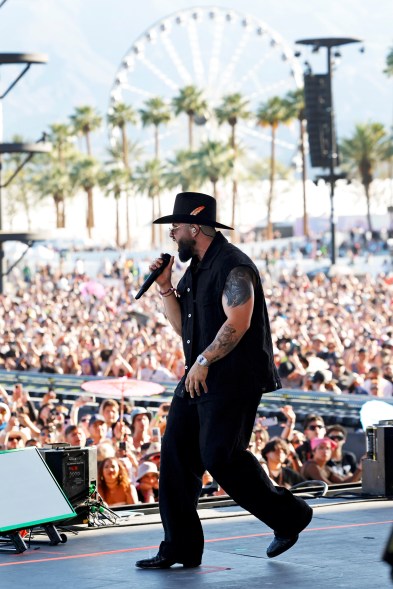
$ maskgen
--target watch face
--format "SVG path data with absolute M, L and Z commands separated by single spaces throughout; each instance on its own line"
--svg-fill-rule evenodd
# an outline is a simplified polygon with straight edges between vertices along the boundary
M 207 359 L 202 355 L 199 355 L 197 359 L 197 363 L 203 366 L 206 366 L 208 363 Z

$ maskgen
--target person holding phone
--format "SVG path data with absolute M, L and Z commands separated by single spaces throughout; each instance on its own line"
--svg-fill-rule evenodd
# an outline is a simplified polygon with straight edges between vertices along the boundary
M 210 195 L 186 191 L 176 196 L 173 213 L 154 222 L 170 224 L 169 235 L 177 245 L 180 261 L 191 263 L 175 288 L 172 283 L 173 256 L 156 280 L 167 316 L 173 328 L 182 338 L 185 361 L 185 373 L 176 388 L 169 412 L 161 450 L 159 505 L 165 536 L 156 556 L 137 561 L 135 566 L 145 569 L 164 569 L 178 563 L 188 567 L 200 566 L 205 542 L 196 504 L 201 493 L 203 473 L 207 470 L 217 482 L 236 502 L 274 530 L 274 538 L 267 550 L 268 557 L 275 557 L 292 547 L 312 517 L 312 510 L 303 499 L 296 497 L 285 488 L 274 486 L 256 458 L 248 449 L 256 413 L 262 394 L 282 388 L 274 362 L 269 320 L 259 271 L 249 257 L 229 242 L 217 228 L 232 229 L 216 221 L 216 200 Z M 162 258 L 158 258 L 149 267 L 151 273 L 163 264 Z

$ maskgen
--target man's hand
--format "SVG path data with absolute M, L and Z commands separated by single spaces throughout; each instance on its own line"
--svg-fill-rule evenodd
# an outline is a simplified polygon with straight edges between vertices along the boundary
M 195 394 L 201 396 L 202 388 L 205 393 L 209 392 L 206 384 L 206 380 L 209 368 L 206 366 L 202 366 L 195 362 L 191 368 L 187 376 L 185 383 L 185 387 L 187 392 L 189 392 L 191 398 L 194 398 Z
M 162 291 L 162 289 L 166 290 L 171 287 L 171 277 L 172 269 L 174 262 L 174 256 L 171 256 L 171 259 L 169 263 L 163 271 L 157 278 L 155 282 L 159 287 Z M 149 271 L 152 272 L 157 269 L 160 268 L 163 262 L 163 258 L 161 257 L 156 259 L 155 259 L 149 267 Z

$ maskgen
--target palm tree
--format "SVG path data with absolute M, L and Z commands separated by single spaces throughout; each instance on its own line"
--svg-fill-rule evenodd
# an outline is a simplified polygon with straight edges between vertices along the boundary
M 299 123 L 299 141 L 302 165 L 302 177 L 303 199 L 303 233 L 307 238 L 309 235 L 309 227 L 307 207 L 306 182 L 307 180 L 306 157 L 305 155 L 306 133 L 305 105 L 304 92 L 304 88 L 300 88 L 294 91 L 289 91 L 286 95 L 285 99 L 288 104 L 288 108 L 292 113 L 292 118 L 296 118 Z
M 70 152 L 74 150 L 73 147 L 73 129 L 69 125 L 62 123 L 55 123 L 49 126 L 48 140 L 52 145 L 52 150 L 56 155 L 55 157 L 60 164 L 64 164 L 66 159 Z
M 121 135 L 122 161 L 126 170 L 130 170 L 129 157 L 129 144 L 127 136 L 127 124 L 135 124 L 137 121 L 137 115 L 133 108 L 125 103 L 119 102 L 114 105 L 107 117 L 108 125 L 113 128 L 119 128 Z M 126 191 L 126 243 L 127 247 L 130 247 L 131 240 L 130 231 L 129 199 L 129 191 Z
M 238 147 L 236 137 L 236 129 L 237 125 L 240 120 L 247 120 L 251 118 L 251 113 L 249 110 L 249 101 L 243 97 L 241 93 L 233 93 L 223 97 L 221 105 L 215 109 L 215 112 L 219 125 L 226 123 L 230 124 L 231 131 L 230 144 L 233 152 L 234 164 L 234 174 L 236 172 L 236 161 L 238 153 Z M 235 226 L 235 216 L 237 196 L 238 192 L 237 187 L 237 179 L 235 174 L 232 183 L 232 216 L 231 223 L 234 228 Z
M 393 47 L 391 47 L 388 54 L 386 58 L 386 68 L 384 69 L 384 73 L 385 73 L 387 77 L 393 77 Z M 388 163 L 389 175 L 391 179 L 393 176 L 393 150 L 392 145 L 393 137 L 391 134 L 391 138 L 390 142 L 391 144 L 390 153 L 388 159 Z
M 81 135 L 85 136 L 87 155 L 92 157 L 90 134 L 101 127 L 102 123 L 102 117 L 94 108 L 88 105 L 83 106 L 77 107 L 76 106 L 74 114 L 70 115 L 70 118 L 75 135 Z
M 291 110 L 288 106 L 288 102 L 276 95 L 260 105 L 256 113 L 257 121 L 257 125 L 264 127 L 270 127 L 271 131 L 271 145 L 270 168 L 270 187 L 267 205 L 267 239 L 272 239 L 273 235 L 271 217 L 272 208 L 274 197 L 275 163 L 276 164 L 275 152 L 276 132 L 280 124 L 287 123 L 291 120 L 292 116 Z
M 90 134 L 101 127 L 102 123 L 102 117 L 94 108 L 88 105 L 83 105 L 85 106 L 76 107 L 74 114 L 70 115 L 70 118 L 75 135 L 82 135 L 85 137 L 87 154 L 91 159 L 92 155 Z M 94 226 L 94 209 L 93 192 L 91 187 L 88 197 L 88 209 L 87 214 L 88 218 L 87 225 L 89 233 Z
M 175 157 L 167 161 L 168 167 L 166 174 L 166 182 L 168 188 L 175 188 L 180 185 L 181 189 L 183 192 L 191 190 L 196 186 L 195 177 L 195 173 L 193 169 L 194 161 L 194 153 L 188 150 L 180 150 L 175 153 Z
M 56 227 L 61 228 L 65 228 L 66 224 L 66 200 L 73 195 L 73 191 L 70 178 L 70 170 L 71 164 L 75 161 L 76 155 L 73 143 L 73 131 L 69 125 L 62 123 L 55 123 L 49 126 L 48 139 L 53 148 L 50 154 L 37 159 L 37 173 L 34 180 L 40 194 L 44 196 L 51 195 L 53 199 L 56 213 Z
M 379 123 L 356 124 L 354 133 L 351 138 L 343 139 L 340 146 L 343 163 L 343 168 L 347 167 L 354 175 L 358 175 L 364 187 L 367 207 L 367 219 L 369 231 L 372 231 L 372 224 L 370 208 L 371 202 L 370 186 L 373 180 L 375 170 L 379 162 L 388 159 L 389 155 L 388 149 L 389 145 L 386 131 L 383 125 Z
M 385 67 L 384 72 L 388 77 L 392 77 L 393 75 L 393 47 L 391 47 L 388 54 L 386 58 L 386 69 Z
M 167 124 L 171 119 L 171 112 L 166 102 L 160 97 L 155 97 L 145 101 L 145 108 L 139 110 L 143 127 L 152 126 L 154 127 L 155 158 L 155 159 L 159 160 L 159 127 L 164 124 Z
M 104 194 L 107 196 L 114 196 L 116 208 L 115 215 L 116 219 L 115 234 L 115 238 L 117 247 L 120 247 L 120 225 L 119 202 L 123 191 L 126 191 L 130 183 L 130 172 L 123 167 L 113 167 L 109 167 L 99 176 L 99 184 L 104 190 Z
M 189 149 L 191 152 L 193 148 L 193 128 L 195 116 L 201 116 L 207 111 L 207 103 L 203 96 L 203 91 L 198 89 L 195 85 L 189 85 L 180 89 L 178 95 L 172 99 L 172 104 L 176 117 L 180 114 L 185 113 L 188 117 L 188 127 Z
M 34 191 L 34 186 L 31 181 L 31 174 L 34 164 L 30 163 L 23 165 L 26 155 L 21 153 L 11 153 L 4 156 L 4 184 L 7 188 L 6 192 L 9 208 L 10 217 L 16 214 L 18 208 L 17 204 L 22 205 L 26 216 L 28 230 L 31 230 L 31 214 L 32 198 Z M 14 135 L 11 141 L 14 143 L 23 143 L 24 139 L 19 135 Z
M 39 194 L 43 197 L 51 196 L 55 205 L 56 223 L 57 228 L 66 228 L 66 200 L 73 195 L 74 189 L 69 172 L 65 167 L 50 154 L 42 156 L 41 164 L 33 180 Z
M 86 225 L 90 239 L 92 236 L 92 229 L 94 226 L 93 205 L 92 207 L 93 191 L 94 187 L 99 183 L 100 173 L 100 166 L 97 160 L 90 156 L 82 156 L 75 161 L 71 171 L 71 177 L 72 185 L 76 188 L 82 188 L 87 193 L 87 204 Z
M 130 216 L 130 196 L 134 196 L 131 182 L 128 182 L 123 192 L 125 197 L 126 215 L 126 247 L 130 248 L 132 244 Z M 128 171 L 129 176 L 132 177 L 132 172 L 131 167 L 127 168 L 124 167 L 124 163 L 123 156 L 124 152 L 123 147 L 120 143 L 115 143 L 112 147 L 108 148 L 108 152 L 111 157 L 109 164 L 116 165 L 117 167 L 122 166 Z M 128 140 L 126 149 L 129 158 L 135 163 L 140 160 L 143 153 L 143 149 L 139 143 Z M 133 212 L 132 216 L 134 219 L 134 226 L 137 226 L 138 213 L 135 200 L 133 206 Z
M 152 220 L 161 215 L 161 213 L 156 214 L 156 202 L 159 202 L 159 198 L 162 191 L 166 188 L 165 177 L 165 169 L 162 163 L 157 159 L 153 159 L 145 162 L 137 167 L 132 179 L 139 190 L 143 193 L 147 194 L 152 201 Z M 155 232 L 156 226 L 152 223 L 152 231 L 151 238 L 152 248 L 156 248 L 156 237 Z
M 217 181 L 226 179 L 233 172 L 233 153 L 230 147 L 226 144 L 216 141 L 208 140 L 202 143 L 198 151 L 194 153 L 192 169 L 196 179 L 202 184 L 207 181 L 212 182 L 213 196 L 217 199 Z

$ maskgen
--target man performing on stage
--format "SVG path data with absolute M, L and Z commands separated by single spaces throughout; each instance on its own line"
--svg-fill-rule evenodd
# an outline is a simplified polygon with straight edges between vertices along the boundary
M 161 453 L 159 504 L 165 536 L 156 557 L 137 561 L 136 566 L 146 569 L 163 569 L 179 563 L 186 567 L 196 567 L 201 563 L 204 541 L 202 528 L 197 512 L 197 504 L 202 485 L 202 475 L 206 469 L 225 491 L 242 507 L 273 529 L 275 536 L 267 550 L 267 557 L 276 557 L 294 545 L 300 532 L 311 522 L 312 510 L 307 503 L 284 488 L 274 486 L 257 460 L 247 449 L 261 395 L 280 388 L 281 384 L 274 365 L 269 321 L 259 272 L 249 257 L 230 243 L 215 228 L 232 229 L 216 221 L 216 200 L 212 197 L 201 193 L 185 192 L 177 195 L 172 215 L 159 218 L 154 223 L 171 223 L 170 236 L 177 242 L 180 261 L 192 260 L 176 289 L 172 286 L 171 273 L 174 257 L 156 280 L 165 306 L 166 314 L 175 331 L 182 336 L 185 359 L 185 374 L 177 386 L 168 417 Z M 155 271 L 163 262 L 159 257 L 149 268 Z

